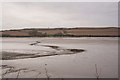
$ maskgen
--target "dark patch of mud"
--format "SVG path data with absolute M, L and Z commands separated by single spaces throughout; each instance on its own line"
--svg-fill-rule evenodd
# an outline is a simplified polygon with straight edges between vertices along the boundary
M 80 49 L 65 49 L 58 46 L 45 45 L 43 45 L 41 46 L 49 47 L 56 50 L 60 50 L 69 51 L 75 53 L 84 52 L 86 50 Z
M 49 47 L 53 49 L 60 50 L 60 47 L 59 46 L 55 46 L 47 45 L 43 45 L 41 46 Z
M 75 53 L 84 52 L 86 50 L 80 49 L 66 49 L 68 50 Z
M 18 59 L 29 58 L 29 56 L 33 56 L 35 54 L 24 54 L 11 52 L 2 52 L 2 60 L 9 60 Z
M 38 41 L 34 42 L 36 43 L 32 43 L 29 45 L 36 45 L 42 42 Z
M 11 68 L 15 68 L 12 66 L 4 65 L 0 66 L 3 68 L 1 69 Z
M 15 67 L 7 65 L 4 65 L 0 66 L 1 68 L 2 66 L 2 75 L 3 79 L 5 75 L 6 77 L 7 74 L 14 73 L 22 71 L 27 70 L 26 68 L 16 69 Z M 18 76 L 17 77 L 18 79 Z
M 19 68 L 9 65 L 3 64 L 5 65 L 1 65 L 0 67 L 2 68 L 2 77 L 3 79 L 8 80 L 4 78 L 6 78 L 7 77 L 8 78 L 7 76 L 12 74 L 13 75 L 17 76 L 13 79 L 16 79 L 14 80 L 22 78 L 21 75 L 22 74 L 24 73 L 25 74 L 29 73 L 27 74 L 35 72 L 36 73 L 35 78 L 35 80 L 41 75 L 41 72 L 38 70 L 34 70 L 33 68 L 33 70 L 26 68 Z M 47 70 L 47 69 L 46 68 L 46 70 Z M 46 76 L 47 76 L 47 75 L 46 74 Z
M 21 59 L 31 58 L 44 57 L 50 56 L 61 55 L 75 54 L 78 53 L 86 51 L 82 49 L 68 49 L 62 48 L 58 46 L 47 45 L 43 45 L 41 46 L 49 47 L 56 50 L 57 51 L 52 52 L 48 52 L 41 54 L 42 53 L 34 54 L 26 54 L 22 53 L 24 54 L 20 53 L 6 52 L 2 52 L 2 60 L 8 60 Z

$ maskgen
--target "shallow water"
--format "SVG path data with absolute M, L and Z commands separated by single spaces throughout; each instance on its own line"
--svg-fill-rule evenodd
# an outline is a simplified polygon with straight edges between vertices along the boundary
M 62 48 L 69 49 L 82 49 L 87 50 L 84 52 L 75 54 L 67 55 L 59 55 L 46 57 L 28 58 L 24 59 L 8 60 L 3 60 L 3 65 L 8 65 L 13 66 L 16 68 L 26 68 L 30 70 L 34 70 L 38 71 L 42 73 L 39 77 L 46 77 L 45 72 L 45 67 L 46 67 L 50 76 L 50 77 L 65 78 L 92 78 L 96 77 L 95 63 L 97 65 L 97 69 L 100 77 L 105 78 L 117 78 L 118 76 L 118 38 L 97 38 L 91 37 L 93 38 L 3 38 L 3 44 L 2 51 L 11 52 L 23 53 L 27 54 L 38 53 L 42 53 L 51 51 L 55 51 L 55 50 L 49 47 L 41 46 L 42 45 L 49 45 L 58 46 Z M 28 78 L 33 77 L 37 74 L 36 72 L 32 72 L 26 73 L 23 72 L 20 76 L 21 77 L 26 77 Z M 15 73 L 12 73 L 5 76 L 6 77 L 16 77 Z M 40 41 L 41 43 L 32 46 L 29 44 L 36 42 L 36 41 Z M 44 65 L 47 64 L 46 66 Z

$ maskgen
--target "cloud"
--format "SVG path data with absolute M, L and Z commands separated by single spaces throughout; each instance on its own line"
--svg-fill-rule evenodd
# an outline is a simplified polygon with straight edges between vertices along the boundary
M 93 27 L 91 26 L 98 27 L 106 27 L 113 26 L 111 27 L 117 26 L 118 19 L 117 13 L 118 7 L 117 3 L 113 2 L 76 2 L 23 2 L 17 3 L 13 2 L 15 3 L 3 3 L 3 29 L 9 29 L 26 28 L 31 28 L 38 27 L 36 28 L 54 27 L 81 27 L 79 26 L 86 27 Z

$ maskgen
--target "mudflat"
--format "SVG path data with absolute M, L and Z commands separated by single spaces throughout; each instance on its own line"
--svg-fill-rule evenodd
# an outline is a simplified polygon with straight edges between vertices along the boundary
M 3 46 L 2 53 L 3 57 L 2 66 L 3 77 L 6 78 L 49 78 L 47 77 L 54 78 L 80 78 L 96 78 L 96 67 L 100 78 L 106 78 L 111 77 L 109 78 L 114 78 L 118 77 L 118 72 L 117 74 L 118 68 L 118 38 L 106 37 L 99 37 L 101 38 L 91 37 L 93 38 L 88 37 L 84 38 L 85 37 L 79 38 L 31 38 L 12 38 L 6 37 L 8 38 L 3 38 L 3 42 L 2 40 Z

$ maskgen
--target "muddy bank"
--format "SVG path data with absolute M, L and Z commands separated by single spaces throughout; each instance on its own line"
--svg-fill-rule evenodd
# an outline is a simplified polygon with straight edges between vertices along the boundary
M 39 41 L 37 41 L 34 43 L 28 44 L 31 45 L 36 45 L 42 42 Z
M 28 57 L 35 55 L 33 54 L 25 54 L 12 52 L 2 52 L 2 60 L 10 60 L 17 59 L 30 58 Z
M 26 68 L 16 69 L 15 67 L 6 65 L 3 65 L 1 66 L 3 70 L 2 73 L 2 75 L 3 79 L 5 75 L 12 73 L 18 73 L 17 77 L 18 79 L 19 73 L 19 72 L 23 70 L 28 70 Z
M 27 68 L 22 68 L 18 67 L 20 68 L 14 66 L 8 65 L 4 65 L 6 64 L 0 66 L 1 68 L 2 66 L 2 78 L 7 78 L 5 77 L 9 78 L 7 77 L 12 74 L 13 76 L 14 74 L 14 79 L 18 79 L 22 77 L 24 73 L 24 76 L 30 74 L 28 75 L 32 74 L 33 77 L 31 78 L 34 78 L 36 80 L 38 78 L 39 78 L 44 75 L 44 77 L 48 80 L 48 78 L 52 77 L 51 76 L 48 72 L 48 70 L 46 66 L 48 65 L 46 64 L 44 64 L 44 68 L 43 68 L 45 72 L 44 72 L 40 70 L 31 69 Z
M 0 66 L 1 68 L 2 66 L 2 78 L 6 77 L 7 75 L 14 74 L 16 79 L 20 77 L 22 73 L 36 72 L 37 74 L 41 72 L 38 72 L 34 70 L 30 70 L 26 68 L 17 68 L 13 66 L 7 65 L 4 65 Z
M 74 54 L 86 51 L 82 49 L 65 49 L 58 46 L 47 45 L 43 45 L 41 46 L 48 47 L 49 47 L 56 50 L 57 51 L 51 51 L 43 53 L 38 53 L 30 54 L 26 53 L 28 54 L 22 53 L 8 52 L 3 51 L 2 54 L 2 60 L 9 60 L 20 59 L 31 58 L 44 57 L 50 56 L 61 55 L 62 55 Z

